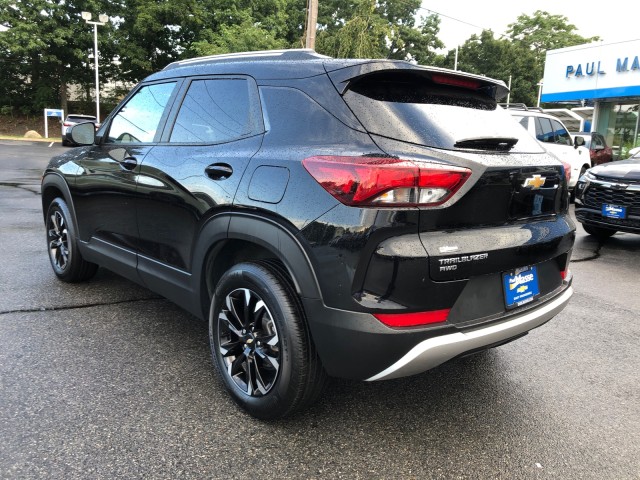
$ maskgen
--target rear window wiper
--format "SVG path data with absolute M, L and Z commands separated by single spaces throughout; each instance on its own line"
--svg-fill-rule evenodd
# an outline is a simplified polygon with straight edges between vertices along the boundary
M 467 138 L 456 141 L 454 145 L 455 148 L 467 148 L 483 150 L 505 151 L 509 151 L 517 144 L 518 140 L 517 138 L 509 137 L 475 137 L 473 138 Z

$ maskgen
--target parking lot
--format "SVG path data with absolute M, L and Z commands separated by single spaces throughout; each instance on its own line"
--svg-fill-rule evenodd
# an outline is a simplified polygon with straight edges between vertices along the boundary
M 314 409 L 285 421 L 266 423 L 253 419 L 236 408 L 213 373 L 205 325 L 162 298 L 103 269 L 89 283 L 73 285 L 56 281 L 47 256 L 39 192 L 40 176 L 49 158 L 63 150 L 56 144 L 0 141 L 0 243 L 4 257 L 0 269 L 0 478 L 499 478 L 640 479 L 640 297 L 638 293 L 640 236 L 619 233 L 602 244 L 586 235 L 579 224 L 572 265 L 575 294 L 567 309 L 549 323 L 517 341 L 483 353 L 450 362 L 422 375 L 375 384 L 333 380 Z

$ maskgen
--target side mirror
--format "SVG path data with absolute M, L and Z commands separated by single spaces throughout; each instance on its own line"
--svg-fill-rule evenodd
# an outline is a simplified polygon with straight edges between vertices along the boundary
M 585 145 L 585 141 L 583 137 L 581 136 L 576 136 L 574 142 L 574 147 L 576 148 L 580 146 L 584 146 Z
M 90 122 L 74 125 L 67 133 L 67 139 L 71 141 L 74 145 L 82 146 L 93 145 L 95 142 L 95 123 Z

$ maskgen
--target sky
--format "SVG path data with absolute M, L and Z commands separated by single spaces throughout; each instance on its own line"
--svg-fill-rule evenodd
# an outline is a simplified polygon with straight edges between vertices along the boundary
M 439 37 L 445 44 L 447 50 L 454 49 L 456 45 L 462 45 L 473 33 L 480 34 L 483 29 L 492 29 L 496 37 L 505 32 L 509 23 L 514 23 L 519 15 L 524 13 L 530 16 L 538 9 L 554 15 L 562 15 L 568 18 L 569 22 L 577 27 L 577 33 L 583 37 L 600 36 L 601 40 L 608 43 L 640 38 L 638 27 L 638 19 L 640 15 L 640 5 L 633 0 L 629 1 L 613 0 L 597 2 L 590 0 L 575 1 L 571 0 L 536 0 L 525 2 L 514 0 L 487 0 L 483 1 L 473 0 L 422 0 L 422 8 L 418 10 L 418 17 L 438 13 L 441 19 Z M 446 17 L 453 17 L 461 22 Z

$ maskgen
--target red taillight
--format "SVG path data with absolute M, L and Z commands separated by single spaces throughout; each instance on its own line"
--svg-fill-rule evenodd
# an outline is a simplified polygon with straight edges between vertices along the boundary
M 465 168 L 435 164 L 425 164 L 424 168 L 420 163 L 394 158 L 382 157 L 317 156 L 303 160 L 304 167 L 323 188 L 340 201 L 347 205 L 388 207 L 393 206 L 435 206 L 444 203 L 461 187 L 472 172 Z
M 564 168 L 564 172 L 567 183 L 569 183 L 571 175 L 571 166 L 570 164 L 566 162 L 561 160 L 561 164 L 562 163 Z
M 562 279 L 565 280 L 569 277 L 571 276 L 570 270 L 568 269 L 560 272 L 561 276 Z
M 65 122 L 62 124 L 66 127 L 69 127 L 73 125 L 74 125 L 74 124 L 66 122 Z
M 412 313 L 388 314 L 373 314 L 377 319 L 384 324 L 390 327 L 405 327 L 418 326 L 445 322 L 451 309 L 444 309 L 440 310 Z
M 435 74 L 431 74 L 431 80 L 435 83 L 459 87 L 476 90 L 480 87 L 480 82 L 476 80 L 467 78 L 462 78 L 455 76 L 444 74 L 437 74 L 433 73 Z

